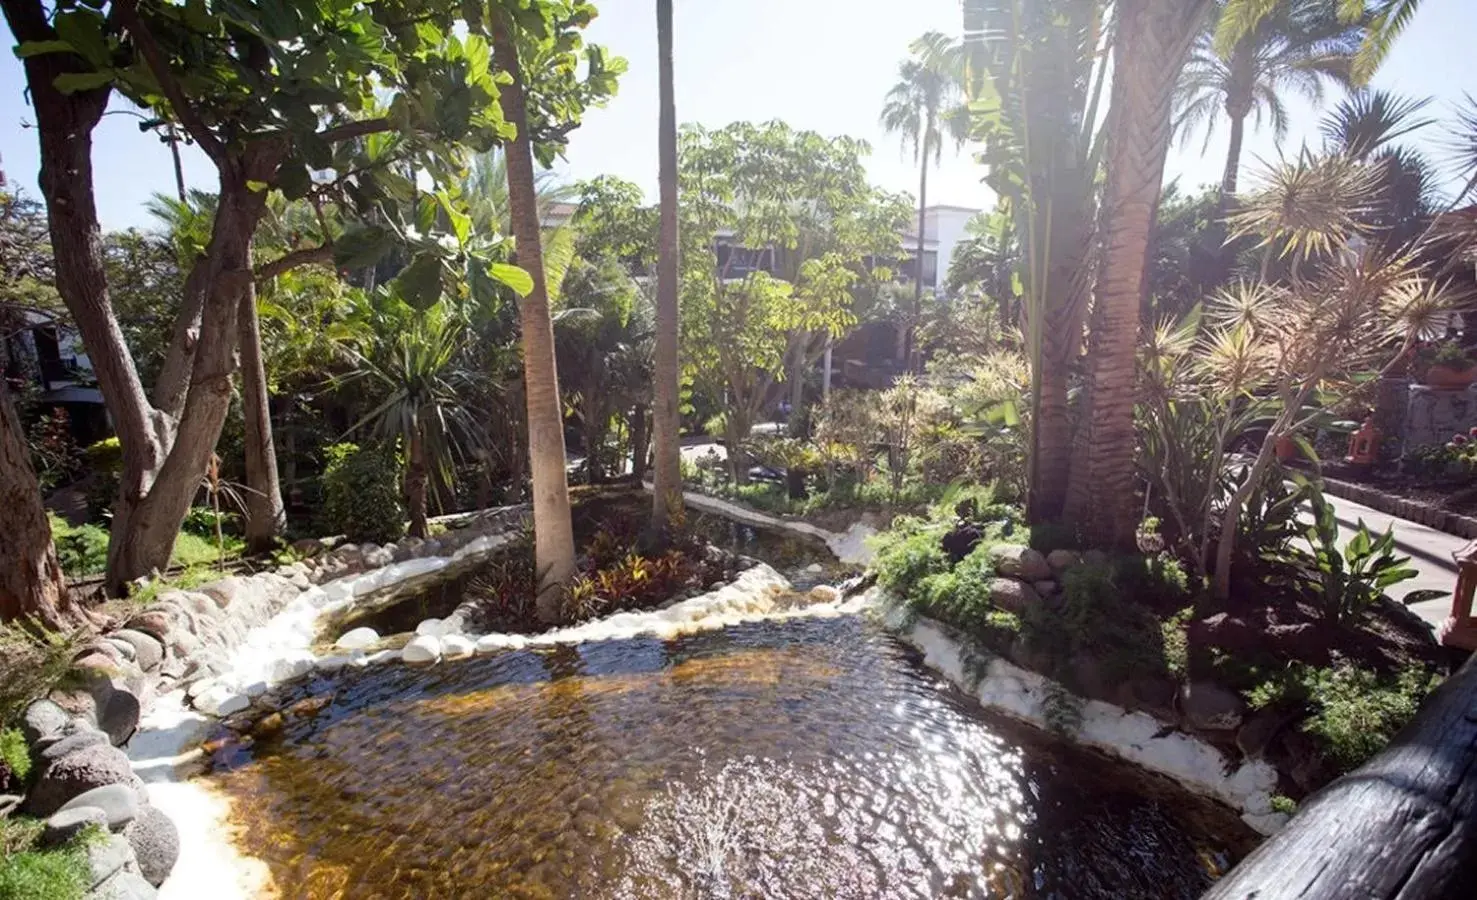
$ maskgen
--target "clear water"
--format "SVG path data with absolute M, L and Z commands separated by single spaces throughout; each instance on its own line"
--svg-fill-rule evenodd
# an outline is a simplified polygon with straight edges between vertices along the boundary
M 1249 849 L 1256 839 L 1232 813 L 1143 773 L 990 714 L 939 681 L 903 645 L 855 617 L 769 621 L 672 639 L 629 639 L 481 657 L 424 670 L 392 665 L 311 681 L 292 698 L 328 701 L 315 713 L 288 714 L 286 727 L 269 740 L 217 752 L 212 780 L 234 800 L 242 849 L 266 861 L 283 896 L 313 898 L 929 898 L 933 897 L 1192 898 Z

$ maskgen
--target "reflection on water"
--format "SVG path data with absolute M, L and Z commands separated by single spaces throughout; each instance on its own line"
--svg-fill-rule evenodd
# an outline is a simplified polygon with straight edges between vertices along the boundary
M 245 850 L 266 860 L 286 897 L 531 898 L 1193 897 L 1251 845 L 1251 835 L 1232 814 L 1140 774 L 981 711 L 919 668 L 909 650 L 854 618 L 768 622 L 664 641 L 636 639 L 485 657 L 424 670 L 390 666 L 314 681 L 299 693 L 334 698 L 316 717 L 289 718 L 287 730 L 246 755 L 221 753 L 213 779 L 234 799 Z

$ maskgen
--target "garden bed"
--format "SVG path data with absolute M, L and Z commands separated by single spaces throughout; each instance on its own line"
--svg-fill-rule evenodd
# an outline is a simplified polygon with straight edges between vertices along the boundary
M 1435 479 L 1386 470 L 1363 471 L 1342 463 L 1324 464 L 1324 486 L 1328 493 L 1363 504 L 1377 510 L 1464 538 L 1477 538 L 1477 484 L 1469 480 L 1455 485 L 1448 479 Z
M 1099 701 L 1150 715 L 1166 727 L 1196 736 L 1221 751 L 1228 767 L 1261 759 L 1275 767 L 1283 809 L 1370 757 L 1390 739 L 1444 674 L 1446 658 L 1425 627 L 1401 606 L 1383 598 L 1338 616 L 1264 572 L 1241 579 L 1231 601 L 1218 605 L 1169 555 L 1112 557 L 1095 551 L 1080 553 L 1061 544 L 1059 529 L 1026 529 L 1012 507 L 993 505 L 985 496 L 920 518 L 901 518 L 881 540 L 876 566 L 879 582 L 915 613 L 956 629 L 977 648 L 979 665 L 997 658 L 1062 686 L 1060 702 L 1048 704 L 1047 718 L 1067 732 L 1077 727 L 1082 701 Z

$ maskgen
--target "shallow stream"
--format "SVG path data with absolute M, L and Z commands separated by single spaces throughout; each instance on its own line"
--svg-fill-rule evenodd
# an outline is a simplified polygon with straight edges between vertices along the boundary
M 315 678 L 297 688 L 284 730 L 248 748 L 219 751 L 209 779 L 232 799 L 242 850 L 267 862 L 282 896 L 313 898 L 898 898 L 955 897 L 1194 898 L 1257 840 L 1233 813 L 1156 778 L 985 711 L 927 671 L 912 651 L 859 616 L 770 620 L 667 639 L 633 638 L 503 653 L 421 669 L 390 665 Z

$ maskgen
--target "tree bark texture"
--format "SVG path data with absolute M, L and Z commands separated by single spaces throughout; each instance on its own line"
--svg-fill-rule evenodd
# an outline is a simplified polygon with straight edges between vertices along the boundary
M 54 547 L 48 519 L 42 503 L 40 487 L 29 458 L 29 450 L 5 380 L 0 377 L 0 507 L 5 510 L 4 538 L 0 542 L 0 623 L 29 617 L 52 629 L 63 629 L 83 619 L 79 609 L 71 603 Z
M 648 426 L 649 415 L 647 404 L 636 404 L 629 414 L 629 429 L 631 449 L 631 478 L 635 483 L 640 484 L 645 474 L 650 445 L 650 434 Z
M 270 551 L 285 528 L 285 510 L 280 489 L 268 390 L 254 283 L 248 283 L 243 291 L 238 312 L 238 327 L 244 420 L 246 491 L 246 548 L 252 552 Z
M 921 357 L 917 343 L 917 331 L 921 320 L 925 243 L 926 210 L 929 142 L 925 139 L 920 149 L 920 189 L 917 225 L 916 266 L 913 304 L 911 318 L 906 330 L 904 363 L 908 371 L 921 372 Z M 931 127 L 924 134 L 933 132 Z
M 405 482 L 410 523 L 410 536 L 425 539 L 428 535 L 427 502 L 428 472 L 423 439 L 418 428 L 410 436 L 408 451 L 408 464 Z
M 1136 353 L 1149 238 L 1158 208 L 1171 131 L 1173 93 L 1192 39 L 1210 0 L 1120 0 L 1114 52 L 1114 71 L 1104 219 L 1105 241 L 1096 294 L 1095 328 L 1091 336 L 1090 406 L 1086 421 L 1086 452 L 1073 463 L 1083 468 L 1068 501 L 1067 515 L 1094 547 L 1132 549 L 1140 512 L 1135 497 L 1134 455 L 1135 451 Z
M 511 83 L 501 86 L 499 99 L 505 119 L 517 128 L 517 135 L 505 146 L 510 210 L 518 263 L 533 279 L 533 290 L 519 302 L 522 336 L 531 467 L 532 471 L 536 569 L 540 577 L 536 609 L 540 620 L 552 624 L 560 619 L 561 592 L 575 572 L 575 554 L 566 471 L 566 454 L 553 337 L 542 256 L 533 163 L 522 77 L 511 27 L 506 14 L 493 15 L 494 64 L 511 78 Z
M 659 61 L 659 240 L 653 406 L 654 478 L 652 526 L 655 530 L 666 531 L 683 512 L 680 466 L 679 367 L 679 305 L 678 292 L 679 262 L 677 133 L 674 93 L 672 0 L 656 0 Z M 635 456 L 632 464 L 639 477 L 645 460 Z M 635 443 L 633 430 L 633 449 L 645 451 Z

